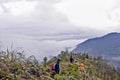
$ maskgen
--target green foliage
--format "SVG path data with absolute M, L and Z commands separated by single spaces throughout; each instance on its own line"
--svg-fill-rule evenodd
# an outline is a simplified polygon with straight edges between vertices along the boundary
M 58 56 L 52 58 L 51 60 L 47 61 L 47 57 L 44 57 L 43 62 L 44 60 L 44 64 L 39 64 L 39 61 L 33 55 L 27 58 L 26 59 L 24 54 L 23 56 L 23 50 L 19 51 L 20 50 L 12 50 L 11 48 L 11 52 L 8 48 L 6 51 L 0 50 L 0 74 L 1 78 L 0 80 L 84 80 L 82 79 L 87 80 L 120 80 L 120 73 L 118 73 L 116 69 L 112 66 L 107 64 L 108 62 L 107 60 L 102 58 L 101 56 L 96 58 L 93 58 L 93 57 L 89 55 L 84 53 L 84 54 L 81 53 L 75 54 L 71 53 L 73 54 L 67 53 L 62 51 Z M 60 58 L 61 59 L 60 64 L 60 74 L 56 74 L 55 72 L 50 70 L 50 64 L 54 63 L 57 59 L 58 58 Z M 71 63 L 70 64 L 69 59 L 71 55 L 76 59 L 77 59 L 77 62 L 73 63 Z M 80 63 L 84 63 L 85 66 L 84 71 L 80 70 L 79 65 Z
M 66 80 L 65 77 L 60 75 L 56 74 L 54 77 L 55 80 Z

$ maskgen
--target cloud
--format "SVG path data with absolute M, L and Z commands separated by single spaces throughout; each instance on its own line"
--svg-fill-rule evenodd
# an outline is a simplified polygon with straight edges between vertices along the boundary
M 36 5 L 33 5 L 33 7 L 34 11 L 30 13 L 24 13 L 24 15 L 19 16 L 15 16 L 9 13 L 5 14 L 4 13 L 0 19 L 1 20 L 0 24 L 0 28 L 5 30 L 3 32 L 3 35 L 6 30 L 9 34 L 18 34 L 31 36 L 35 37 L 33 36 L 41 36 L 48 37 L 50 35 L 50 37 L 52 37 L 52 39 L 57 40 L 58 40 L 58 36 L 59 36 L 59 40 L 70 39 L 77 38 L 77 39 L 81 37 L 81 35 L 88 37 L 88 34 L 84 34 L 85 32 L 89 33 L 88 29 L 82 28 L 80 28 L 71 24 L 67 17 L 60 13 L 56 12 L 56 11 L 53 5 L 54 1 L 54 0 L 53 1 L 53 3 L 48 1 L 48 4 L 47 2 L 46 4 L 47 0 L 43 1 L 44 0 L 38 1 Z M 15 6 L 11 4 L 13 7 L 17 7 Z M 51 39 L 51 38 L 44 38 L 47 39 Z M 79 35 L 80 33 L 80 37 L 78 37 Z M 16 1 L 15 3 L 17 4 Z M 33 2 L 31 3 L 33 4 Z M 46 36 L 47 34 L 48 36 Z M 24 8 L 24 5 L 23 6 Z M 93 32 L 94 34 L 94 31 Z M 56 39 L 55 38 L 56 36 Z
M 63 1 L 57 4 L 56 7 L 57 11 L 62 13 L 68 17 L 71 22 L 72 23 L 82 28 L 84 27 L 89 28 L 95 29 L 99 31 L 104 31 L 104 33 L 113 31 L 117 31 L 116 30 L 120 24 L 119 20 L 120 18 L 119 13 L 120 15 L 120 9 L 119 11 L 120 7 L 119 9 L 120 1 L 118 0 L 98 0 L 100 1 L 94 0 L 73 0 L 75 1 L 71 0 L 63 0 Z M 119 31 L 120 33 L 120 30 Z
M 56 54 L 58 53 L 66 47 L 72 47 L 84 40 L 84 39 L 94 37 L 108 32 L 110 31 L 99 30 L 95 28 L 91 28 L 87 26 L 77 26 L 72 23 L 71 22 L 68 17 L 61 13 L 57 11 L 55 7 L 56 3 L 60 3 L 58 2 L 62 0 L 59 0 L 17 0 L 1 0 L 0 12 L 0 38 L 1 40 L 0 41 L 6 46 L 10 46 L 12 42 L 13 44 L 14 42 L 15 47 L 24 47 L 26 54 L 32 54 L 32 53 L 36 55 L 44 55 L 44 56 L 52 54 Z M 19 13 L 19 14 L 17 13 L 18 11 Z M 81 23 L 79 20 L 78 21 Z M 44 54 L 47 53 L 49 54 Z
M 66 47 L 73 47 L 79 42 L 84 41 L 82 40 L 65 40 L 63 41 L 49 40 L 50 39 L 46 40 L 38 41 L 40 40 L 34 40 L 33 37 L 22 35 L 15 34 L 13 35 L 12 33 L 12 35 L 5 33 L 7 34 L 1 35 L 2 46 L 3 44 L 2 48 L 6 50 L 6 47 L 9 47 L 10 49 L 11 44 L 13 44 L 13 48 L 15 49 L 17 48 L 21 48 L 25 51 L 25 55 L 27 56 L 34 55 L 38 58 L 36 59 L 43 60 L 41 59 L 45 56 L 49 57 L 50 56 L 54 56 L 58 54 L 63 50 L 65 50 Z
M 12 15 L 10 12 L 12 11 L 7 12 L 9 13 L 3 14 L 0 18 L 0 28 L 5 30 L 9 32 L 7 33 L 18 34 L 33 36 L 40 35 L 44 36 L 49 35 L 54 35 L 52 36 L 59 34 L 59 35 L 57 36 L 62 35 L 64 36 L 65 34 L 70 35 L 78 36 L 79 34 L 84 36 L 87 37 L 89 36 L 87 35 L 94 35 L 94 33 L 96 33 L 95 29 L 86 28 L 85 26 L 76 26 L 70 22 L 66 16 L 62 14 L 57 12 L 54 5 L 56 4 L 56 0 L 50 0 L 52 1 L 48 0 L 35 0 L 35 5 L 32 5 L 33 3 L 34 2 L 30 3 L 32 1 L 29 1 L 23 4 L 31 3 L 28 6 L 30 5 L 33 6 L 33 11 L 29 13 L 26 12 L 22 15 L 18 16 Z M 14 7 L 19 11 L 19 7 L 18 10 L 16 7 L 17 3 L 20 3 L 18 2 L 13 2 L 15 3 L 10 5 Z M 97 32 L 97 34 L 99 34 L 102 32 Z M 24 5 L 19 6 L 21 7 L 24 6 Z M 7 8 L 12 8 L 13 7 L 9 7 Z M 57 0 L 60 1 L 62 0 Z M 21 3 L 22 5 L 22 0 Z M 7 2 L 6 5 L 8 4 Z M 12 9 L 8 9 L 10 10 Z M 77 36 L 76 38 L 78 38 Z
M 55 7 L 54 9 L 54 4 L 57 3 L 56 0 L 46 0 L 34 1 L 35 3 L 35 5 L 33 5 L 33 1 L 29 0 L 31 1 L 24 2 L 15 0 L 12 2 L 13 1 L 8 2 L 7 1 L 5 2 L 1 2 L 5 5 L 1 8 L 5 10 L 6 8 L 6 12 L 3 12 L 0 17 L 0 40 L 4 46 L 4 50 L 7 45 L 9 48 L 12 43 L 14 44 L 14 47 L 23 47 L 26 55 L 30 55 L 32 54 L 36 56 L 41 59 L 42 57 L 47 56 L 58 54 L 60 51 L 65 49 L 65 47 L 72 47 L 76 45 L 77 43 L 81 41 L 82 40 L 75 40 L 75 38 L 78 39 L 82 39 L 84 38 L 81 32 L 85 32 L 81 29 L 77 27 L 70 23 L 67 17 L 60 13 L 56 12 Z M 21 10 L 23 6 L 25 8 L 29 6 L 33 6 L 33 11 L 31 12 L 27 12 L 27 8 L 25 12 L 23 11 L 24 14 L 14 15 L 16 8 L 18 11 L 20 6 Z M 21 4 L 23 5 L 18 5 Z M 15 6 L 17 5 L 17 7 Z M 80 32 L 80 36 L 79 34 Z
M 1 5 L 3 3 L 10 2 L 19 1 L 21 0 L 2 0 L 0 1 Z
M 112 59 L 116 61 L 120 61 L 120 56 L 116 57 L 112 57 Z
M 112 20 L 114 20 L 118 22 L 119 23 L 120 21 L 120 1 L 119 0 L 115 0 L 117 1 L 115 2 L 113 8 L 112 6 L 111 15 Z M 120 25 L 120 24 L 119 24 L 119 25 Z

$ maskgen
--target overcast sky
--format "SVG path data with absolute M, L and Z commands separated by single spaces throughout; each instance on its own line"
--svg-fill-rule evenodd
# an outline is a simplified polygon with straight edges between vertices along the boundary
M 119 29 L 120 21 L 120 1 L 118 0 L 0 0 L 0 38 L 1 44 L 5 47 L 10 45 L 13 43 L 15 48 L 16 47 L 23 47 L 26 53 L 26 55 L 30 55 L 33 54 L 39 56 L 45 56 L 54 55 L 56 54 L 67 47 L 73 47 L 82 41 L 86 39 L 95 37 L 103 35 L 107 33 L 118 31 L 116 32 L 120 32 L 120 27 Z

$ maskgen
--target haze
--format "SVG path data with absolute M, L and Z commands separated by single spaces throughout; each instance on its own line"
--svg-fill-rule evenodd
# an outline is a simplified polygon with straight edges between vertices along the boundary
M 32 55 L 30 54 L 37 56 L 37 58 L 41 58 L 45 56 L 53 56 L 57 54 L 62 50 L 65 50 L 66 47 L 70 47 L 74 48 L 77 44 L 89 38 L 96 37 L 112 32 L 120 32 L 119 26 L 120 24 L 120 5 L 119 7 L 120 1 L 118 0 L 0 0 L 0 38 L 1 44 L 5 50 L 5 48 L 9 47 L 12 43 L 15 48 L 20 47 L 24 49 L 26 55 Z

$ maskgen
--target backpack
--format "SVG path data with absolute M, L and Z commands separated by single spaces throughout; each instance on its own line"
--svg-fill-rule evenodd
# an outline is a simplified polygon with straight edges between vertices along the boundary
M 51 64 L 51 70 L 55 70 L 55 64 L 53 64 L 55 63 Z

